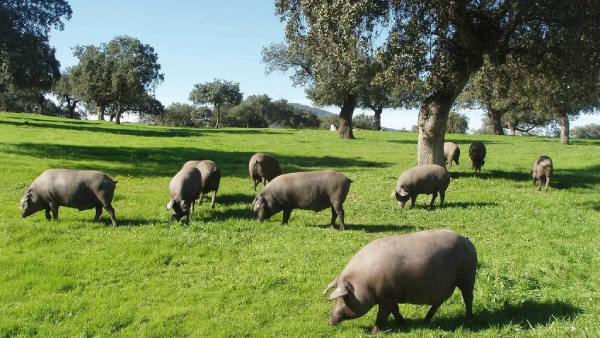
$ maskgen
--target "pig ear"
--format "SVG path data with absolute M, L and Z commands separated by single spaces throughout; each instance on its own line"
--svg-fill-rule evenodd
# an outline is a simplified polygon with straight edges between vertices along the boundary
M 405 197 L 409 195 L 409 193 L 403 188 L 402 187 L 398 193 L 400 196 Z
M 174 202 L 173 199 L 171 199 L 166 206 L 167 210 L 171 210 L 173 206 Z
M 326 294 L 331 288 L 336 287 L 338 282 L 337 278 L 335 278 L 324 290 L 322 293 L 322 294 Z
M 345 296 L 353 291 L 353 289 L 350 283 L 346 282 L 341 282 L 343 283 L 338 284 L 337 288 L 332 292 L 328 300 L 332 300 L 341 297 Z

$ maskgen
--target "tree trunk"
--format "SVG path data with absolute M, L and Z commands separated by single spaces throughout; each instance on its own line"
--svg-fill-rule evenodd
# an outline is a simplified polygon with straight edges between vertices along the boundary
M 377 107 L 374 111 L 374 126 L 375 130 L 381 130 L 381 121 L 382 107 Z
M 348 95 L 345 99 L 342 105 L 341 110 L 339 114 L 340 123 L 338 131 L 340 138 L 347 139 L 354 139 L 352 128 L 352 119 L 353 113 L 357 103 L 357 98 L 353 95 Z
M 123 112 L 123 108 L 121 104 L 119 104 L 118 107 L 117 112 L 115 118 L 115 123 L 119 125 L 120 124 L 121 116 Z
M 45 100 L 43 96 L 41 96 L 38 100 L 38 112 L 39 114 L 43 114 L 44 112 L 44 104 Z
M 104 121 L 105 106 L 103 105 L 98 105 L 98 120 L 103 121 Z
M 215 115 L 216 119 L 215 123 L 215 127 L 217 130 L 220 126 L 220 107 L 215 105 Z
M 501 110 L 489 109 L 488 113 L 490 118 L 492 121 L 493 129 L 495 134 L 498 135 L 504 135 L 504 132 L 503 127 L 501 121 L 502 114 Z
M 75 101 L 74 100 L 71 104 L 68 100 L 67 103 L 68 112 L 67 116 L 68 118 L 73 119 L 74 117 L 74 113 L 76 106 L 77 102 Z
M 445 160 L 443 154 L 443 150 L 444 138 L 449 112 L 454 100 L 452 96 L 435 93 L 425 99 L 420 109 L 418 119 L 418 165 L 429 164 L 445 165 Z
M 112 122 L 113 122 L 114 118 L 115 118 L 115 114 L 113 113 L 111 113 L 109 117 L 109 121 Z
M 560 144 L 569 144 L 569 122 L 567 114 L 564 112 L 559 112 L 558 115 L 558 120 L 560 128 Z

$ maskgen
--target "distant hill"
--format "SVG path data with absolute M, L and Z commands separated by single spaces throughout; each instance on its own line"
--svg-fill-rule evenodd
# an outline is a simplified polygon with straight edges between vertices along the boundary
M 325 110 L 297 103 L 288 103 L 292 106 L 300 110 L 313 113 L 318 116 L 321 117 L 331 115 L 337 116 L 338 115 Z

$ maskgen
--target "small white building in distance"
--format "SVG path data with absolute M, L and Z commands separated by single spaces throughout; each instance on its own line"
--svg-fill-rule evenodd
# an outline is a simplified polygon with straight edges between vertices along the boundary
M 337 130 L 334 124 L 331 124 L 330 129 L 328 130 L 333 131 L 337 131 Z

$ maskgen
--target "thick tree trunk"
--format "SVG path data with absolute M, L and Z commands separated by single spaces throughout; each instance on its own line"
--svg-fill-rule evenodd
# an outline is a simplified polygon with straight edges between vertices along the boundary
M 504 130 L 501 122 L 502 112 L 498 110 L 490 109 L 489 109 L 488 113 L 490 118 L 492 122 L 494 133 L 497 135 L 504 135 Z
M 444 138 L 449 112 L 454 100 L 452 96 L 436 93 L 428 97 L 423 103 L 420 109 L 418 119 L 418 129 L 419 133 L 418 140 L 418 165 L 429 164 L 438 164 L 443 166 L 445 162 L 443 151 Z
M 569 122 L 567 114 L 564 112 L 559 112 L 558 115 L 558 120 L 560 128 L 560 144 L 569 144 Z
M 375 130 L 381 130 L 381 121 L 382 107 L 377 107 L 374 111 L 374 126 Z
M 103 121 L 104 121 L 105 106 L 103 105 L 98 105 L 98 120 Z
M 354 139 L 352 128 L 352 121 L 353 113 L 357 103 L 357 98 L 353 95 L 348 95 L 344 101 L 342 105 L 341 110 L 339 114 L 340 123 L 338 131 L 340 138 L 347 139 Z

